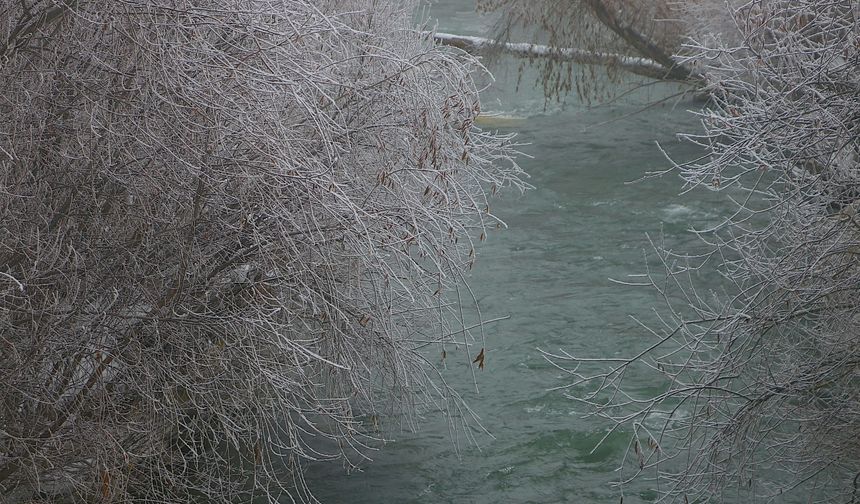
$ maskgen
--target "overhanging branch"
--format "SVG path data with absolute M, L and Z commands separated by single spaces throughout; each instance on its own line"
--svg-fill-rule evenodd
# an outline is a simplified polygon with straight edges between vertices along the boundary
M 584 0 L 583 2 L 602 23 L 624 40 L 640 54 L 649 58 L 661 65 L 665 70 L 665 77 L 674 80 L 688 80 L 694 75 L 691 70 L 675 61 L 672 56 L 636 29 L 622 21 L 617 14 L 616 10 L 611 8 L 602 0 Z

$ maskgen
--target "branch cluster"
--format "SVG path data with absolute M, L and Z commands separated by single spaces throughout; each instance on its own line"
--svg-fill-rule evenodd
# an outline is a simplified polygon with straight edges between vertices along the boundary
M 759 498 L 805 502 L 856 502 L 860 497 L 860 294 L 860 96 L 860 9 L 855 1 L 778 0 L 742 3 L 728 13 L 734 30 L 690 44 L 686 49 L 709 81 L 712 103 L 700 113 L 705 132 L 684 136 L 704 148 L 708 155 L 697 161 L 674 165 L 688 186 L 724 190 L 737 206 L 720 226 L 700 232 L 709 252 L 698 256 L 680 255 L 659 244 L 654 246 L 666 277 L 649 271 L 642 283 L 657 289 L 667 304 L 658 327 L 648 327 L 653 342 L 632 359 L 594 360 L 563 354 L 549 357 L 576 376 L 577 397 L 594 406 L 597 413 L 634 430 L 627 466 L 636 474 L 657 474 L 665 498 L 679 502 L 710 501 L 751 502 Z M 639 365 L 666 377 L 666 389 L 654 397 L 637 394 L 621 383 Z M 725 282 L 722 292 L 703 291 L 698 273 L 707 264 L 717 264 Z M 594 365 L 610 366 L 595 372 Z
M 412 2 L 284 0 L 11 0 L 0 3 L 0 384 L 0 500 L 69 492 L 83 501 L 226 502 L 256 497 L 313 500 L 300 469 L 307 460 L 338 460 L 351 467 L 381 442 L 377 420 L 389 414 L 439 408 L 466 422 L 471 414 L 420 350 L 428 344 L 472 344 L 462 309 L 471 297 L 465 278 L 475 259 L 475 243 L 500 223 L 490 212 L 488 194 L 506 186 L 523 187 L 511 138 L 482 132 L 473 123 L 480 110 L 473 74 L 483 68 L 463 51 L 439 47 L 411 21 Z

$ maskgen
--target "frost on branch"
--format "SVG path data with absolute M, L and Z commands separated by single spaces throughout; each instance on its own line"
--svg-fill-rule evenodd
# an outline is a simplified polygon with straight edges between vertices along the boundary
M 474 260 L 475 241 L 500 222 L 489 212 L 487 193 L 508 186 L 523 188 L 510 139 L 482 132 L 472 124 L 480 109 L 472 73 L 483 71 L 474 59 L 457 50 L 435 47 L 429 36 L 412 26 L 410 2 L 276 0 L 10 1 L 0 3 L 0 388 L 0 498 L 25 498 L 33 492 L 71 492 L 82 500 L 180 502 L 206 498 L 224 502 L 256 495 L 309 501 L 300 466 L 307 460 L 336 460 L 349 466 L 360 461 L 381 439 L 363 420 L 385 413 L 443 408 L 456 422 L 472 415 L 420 352 L 423 344 L 470 343 L 457 298 L 471 299 L 464 279 Z
M 724 190 L 737 206 L 724 222 L 701 234 L 709 251 L 697 256 L 682 255 L 656 244 L 659 265 L 640 282 L 657 290 L 666 302 L 658 327 L 649 326 L 642 352 L 627 359 L 590 359 L 564 354 L 549 357 L 575 377 L 571 395 L 592 405 L 598 413 L 633 431 L 624 480 L 640 475 L 657 475 L 659 488 L 668 502 L 857 502 L 860 494 L 860 232 L 860 8 L 855 1 L 777 0 L 768 2 L 733 2 L 729 26 L 720 15 L 710 36 L 689 43 L 683 52 L 696 61 L 708 81 L 712 102 L 700 113 L 704 133 L 684 136 L 704 148 L 708 156 L 674 167 L 690 187 Z M 647 369 L 666 377 L 666 391 L 649 398 L 622 385 L 624 376 Z M 699 271 L 717 264 L 724 279 L 724 291 L 703 289 Z

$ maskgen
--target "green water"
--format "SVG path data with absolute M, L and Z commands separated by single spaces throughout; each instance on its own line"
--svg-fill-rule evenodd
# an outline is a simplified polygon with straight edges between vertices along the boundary
M 643 271 L 643 251 L 650 249 L 645 233 L 664 236 L 676 250 L 695 247 L 695 238 L 686 229 L 715 224 L 728 209 L 721 196 L 703 191 L 681 196 L 681 182 L 674 174 L 629 185 L 646 172 L 666 168 L 667 162 L 654 143 L 659 142 L 676 157 L 690 159 L 702 152 L 675 139 L 674 131 L 696 131 L 697 123 L 688 111 L 698 105 L 691 102 L 670 103 L 626 117 L 653 98 L 672 93 L 672 89 L 656 88 L 609 107 L 586 107 L 570 96 L 564 109 L 552 104 L 545 108 L 542 94 L 526 86 L 515 94 L 515 63 L 502 61 L 490 67 L 499 78 L 496 90 L 484 96 L 485 108 L 515 118 L 498 124 L 518 133 L 532 159 L 521 159 L 535 189 L 520 197 L 507 193 L 493 208 L 510 229 L 492 234 L 481 250 L 471 282 L 486 318 L 510 314 L 511 319 L 488 326 L 486 368 L 476 374 L 480 393 L 475 395 L 469 372 L 462 366 L 450 369 L 447 378 L 457 385 L 494 437 L 478 435 L 478 447 L 463 445 L 459 454 L 450 440 L 445 419 L 438 415 L 426 417 L 418 433 L 396 430 L 388 435 L 396 438 L 358 472 L 345 475 L 340 467 L 312 466 L 308 473 L 309 483 L 323 503 L 619 503 L 619 493 L 612 485 L 630 434 L 621 431 L 592 452 L 610 425 L 584 416 L 586 409 L 550 388 L 564 384 L 569 379 L 542 358 L 537 348 L 598 356 L 631 355 L 646 345 L 647 335 L 629 318 L 631 314 L 648 319 L 649 308 L 658 302 L 652 291 L 621 286 L 608 280 Z M 433 6 L 441 31 L 482 34 L 487 23 L 471 12 L 470 0 L 446 0 Z M 656 495 L 646 482 L 628 490 L 624 502 L 648 502 Z M 661 386 L 653 377 L 632 377 L 628 385 L 644 392 Z

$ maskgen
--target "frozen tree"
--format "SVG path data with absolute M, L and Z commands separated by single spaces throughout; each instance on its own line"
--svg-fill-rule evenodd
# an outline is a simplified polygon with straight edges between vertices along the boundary
M 683 135 L 707 152 L 700 160 L 673 165 L 690 189 L 701 187 L 725 192 L 737 208 L 715 228 L 699 231 L 708 250 L 696 256 L 680 254 L 659 243 L 655 247 L 660 264 L 635 283 L 656 289 L 666 302 L 658 326 L 647 326 L 648 341 L 640 352 L 626 359 L 587 358 L 562 352 L 547 356 L 574 376 L 569 395 L 592 406 L 595 413 L 634 433 L 624 463 L 624 482 L 641 475 L 655 476 L 664 500 L 679 502 L 860 502 L 860 217 L 860 4 L 853 0 L 774 0 L 725 3 L 722 12 L 705 3 L 688 3 L 692 40 L 684 47 L 685 63 L 696 66 L 704 74 L 712 100 L 700 113 L 704 132 Z M 665 377 L 665 390 L 651 398 L 624 386 L 624 376 L 649 370 Z M 699 271 L 716 267 L 722 275 L 724 286 L 702 286 Z
M 523 187 L 510 138 L 484 132 L 473 125 L 480 108 L 473 76 L 483 68 L 463 51 L 435 46 L 431 36 L 412 23 L 413 2 L 348 0 L 5 0 L 0 3 L 0 480 L 0 502 L 64 496 L 79 502 L 313 501 L 302 475 L 303 464 L 310 460 L 357 464 L 381 443 L 379 422 L 391 415 L 442 408 L 453 423 L 471 424 L 473 416 L 422 349 L 436 344 L 438 354 L 468 364 L 484 343 L 467 312 L 472 296 L 465 279 L 475 260 L 475 244 L 501 223 L 491 214 L 487 196 L 506 186 Z

